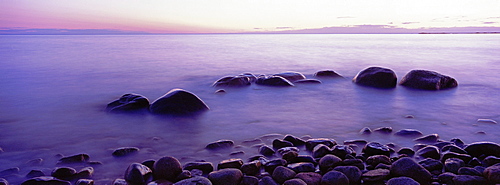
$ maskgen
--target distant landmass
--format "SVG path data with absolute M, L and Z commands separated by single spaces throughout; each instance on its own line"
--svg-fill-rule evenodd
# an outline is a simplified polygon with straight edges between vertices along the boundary
M 0 35 L 134 35 L 151 34 L 151 33 L 140 31 L 130 31 L 110 29 L 7 29 L 3 28 L 5 29 L 0 29 Z

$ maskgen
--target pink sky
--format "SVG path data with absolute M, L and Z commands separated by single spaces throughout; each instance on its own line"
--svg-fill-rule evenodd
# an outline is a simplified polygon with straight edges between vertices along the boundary
M 154 33 L 214 33 L 268 31 L 296 30 L 343 27 L 356 27 L 356 25 L 378 25 L 408 29 L 446 27 L 500 27 L 500 1 L 494 0 L 463 1 L 455 0 L 422 0 L 418 1 L 390 0 L 371 1 L 351 0 L 319 0 L 313 1 L 285 0 L 208 0 L 159 1 L 153 0 L 87 0 L 83 1 L 53 0 L 36 1 L 26 0 L 0 0 L 0 29 L 108 29 L 134 31 L 142 31 Z

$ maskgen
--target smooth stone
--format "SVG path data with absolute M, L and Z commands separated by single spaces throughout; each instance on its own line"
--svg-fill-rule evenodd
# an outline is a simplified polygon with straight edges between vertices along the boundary
M 366 156 L 379 155 L 383 155 L 390 156 L 390 151 L 391 151 L 389 147 L 385 145 L 383 145 L 377 142 L 369 142 L 369 143 L 365 145 L 365 146 L 362 150 L 362 151 Z
M 432 71 L 424 70 L 412 70 L 405 75 L 401 80 L 399 84 L 403 86 L 416 89 L 429 90 L 440 90 L 452 88 L 459 86 L 457 82 L 454 78 Z
M 0 185 L 9 185 L 9 184 L 7 180 L 3 178 L 0 178 Z M 0 149 L 1 149 L 1 148 L 0 147 Z M 0 153 L 1 153 L 1 152 L 0 151 Z
M 115 185 L 128 185 L 128 183 L 123 179 L 115 179 L 112 184 Z
M 451 142 L 457 146 L 461 148 L 464 148 L 465 144 L 461 139 L 457 138 L 454 138 L 449 141 Z
M 323 176 L 321 180 L 321 185 L 344 185 L 349 184 L 349 180 L 347 177 L 347 176 L 340 172 L 333 170 L 332 170 L 323 175 Z
M 344 145 L 352 145 L 363 146 L 364 148 L 364 144 L 365 146 L 368 142 L 365 140 L 357 139 L 359 140 L 348 140 L 344 141 Z
M 437 170 L 441 172 L 444 166 L 442 162 L 440 160 L 429 158 L 427 158 L 423 160 L 418 162 L 418 163 L 430 172 L 433 171 L 437 171 Z
M 467 163 L 473 158 L 469 155 L 465 154 L 461 154 L 453 152 L 447 152 L 443 154 L 441 158 L 441 161 L 445 161 L 450 158 L 457 158 L 462 160 L 466 163 Z
M 26 176 L 26 178 L 31 178 L 45 176 L 44 172 L 43 172 L 40 170 L 31 170 Z
M 276 140 L 273 140 L 272 144 L 274 149 L 278 149 L 286 147 L 292 147 L 294 146 L 292 142 L 291 144 L 291 142 L 279 139 L 274 139 Z
M 296 179 L 291 179 L 284 182 L 283 185 L 307 185 L 307 183 L 300 179 L 294 178 Z
M 10 176 L 11 175 L 18 174 L 20 172 L 20 168 L 16 167 L 12 167 L 14 168 L 10 168 L 0 171 L 0 177 Z
M 286 167 L 282 166 L 277 166 L 279 167 L 276 167 L 272 174 L 272 177 L 277 183 L 282 184 L 287 180 L 294 178 L 296 174 L 296 172 Z
M 315 146 L 312 152 L 312 156 L 315 158 L 320 158 L 326 155 L 331 153 L 331 151 L 329 147 L 323 144 L 319 144 Z
M 306 141 L 302 139 L 292 135 L 288 134 L 283 138 L 283 140 L 291 142 L 295 147 L 304 146 L 306 142 Z
M 264 164 L 264 168 L 266 172 L 269 172 L 267 173 L 272 174 L 276 167 L 281 166 L 285 166 L 287 165 L 287 161 L 283 159 L 276 159 L 272 160 Z
M 331 154 L 335 155 L 341 158 L 345 159 L 346 155 L 351 155 L 355 156 L 356 154 L 355 150 L 349 146 L 347 145 L 335 145 L 331 150 Z
M 288 152 L 287 152 L 283 154 L 282 155 L 282 159 L 284 159 L 288 162 L 292 161 L 299 155 L 298 152 L 294 151 L 290 151 Z
M 95 181 L 94 183 L 94 180 L 90 179 L 80 179 L 74 184 L 77 185 L 94 185 Z
M 181 89 L 172 89 L 164 95 L 160 97 L 153 102 L 150 107 L 150 111 L 155 114 L 160 114 L 181 115 L 187 115 L 201 112 L 209 110 L 209 108 L 199 97 L 192 93 L 188 91 Z
M 319 80 L 315 79 L 304 79 L 300 80 L 294 81 L 295 84 L 319 84 L 323 83 Z
M 500 163 L 500 157 L 490 156 L 489 156 L 485 158 L 484 159 L 482 163 L 483 165 L 487 167 L 488 166 L 490 166 Z
M 208 178 L 201 176 L 194 176 L 196 177 L 189 178 L 179 181 L 173 184 L 176 185 L 212 185 L 212 183 Z
M 487 184 L 487 180 L 483 177 L 479 176 L 465 175 L 458 175 L 452 178 L 454 185 L 482 185 Z
M 268 176 L 264 176 L 266 177 L 261 178 L 258 183 L 258 185 L 280 185 L 271 178 L 273 177 Z
M 442 153 L 449 152 L 453 152 L 461 154 L 467 154 L 467 152 L 461 148 L 455 145 L 455 144 L 452 144 L 444 146 L 441 150 Z
M 130 164 L 125 173 L 124 178 L 128 183 L 133 184 L 144 184 L 149 182 L 153 180 L 153 173 L 151 169 L 146 166 L 139 163 L 133 163 L 131 164 Z
M 409 177 L 415 180 L 421 184 L 430 184 L 432 175 L 429 171 L 409 157 L 404 157 L 392 163 L 390 170 L 391 175 L 395 177 L 397 177 L 404 176 Z
M 186 163 L 183 167 L 184 170 L 188 170 L 190 171 L 194 169 L 198 169 L 202 171 L 204 173 L 202 174 L 207 174 L 213 171 L 214 171 L 214 167 L 212 163 L 210 162 L 188 162 L 190 163 Z
M 77 172 L 74 168 L 70 167 L 57 167 L 51 172 L 51 176 L 52 176 L 59 179 L 65 180 L 69 180 L 73 179 Z
M 289 152 L 299 152 L 300 150 L 299 148 L 295 147 L 284 147 L 277 150 L 277 151 L 280 155 L 284 155 Z
M 177 177 L 175 181 L 176 182 L 186 179 L 193 177 L 193 176 L 191 172 L 192 171 L 184 170 L 177 176 Z
M 252 176 L 256 175 L 260 173 L 260 169 L 262 165 L 263 164 L 259 161 L 257 160 L 247 163 L 243 164 L 240 169 L 241 170 L 243 174 Z
M 477 122 L 480 123 L 486 123 L 493 124 L 497 124 L 497 121 L 496 121 L 492 119 L 478 119 Z
M 379 127 L 381 128 L 377 128 L 372 131 L 375 133 L 389 134 L 392 133 L 393 130 L 392 127 Z
M 392 178 L 387 181 L 386 185 L 419 185 L 421 184 L 411 178 L 407 177 L 395 177 L 397 178 Z
M 212 183 L 214 185 L 236 185 L 240 183 L 243 177 L 243 173 L 238 169 L 230 168 L 225 168 L 227 169 L 223 169 L 216 171 L 214 171 L 208 174 L 208 178 Z
M 323 144 L 329 147 L 330 148 L 337 144 L 337 143 L 334 139 L 326 138 L 315 138 L 313 139 L 308 139 L 306 142 L 306 150 L 311 151 L 313 151 L 314 147 L 319 144 Z
M 89 161 L 90 157 L 88 154 L 79 154 L 71 156 L 70 156 L 59 159 L 58 164 L 64 164 L 81 163 L 85 163 Z
M 470 155 L 474 157 L 479 157 L 484 156 L 483 158 L 487 156 L 493 156 L 500 157 L 500 145 L 497 144 L 492 142 L 476 142 L 466 146 L 464 149 Z
M 291 161 L 288 162 L 291 163 L 298 163 L 302 162 L 311 163 L 315 165 L 316 167 L 317 163 L 317 162 L 312 156 L 308 155 L 299 155 L 296 157 Z
M 353 82 L 360 85 L 373 87 L 380 88 L 395 88 L 397 83 L 397 78 L 395 72 L 392 70 L 387 68 L 377 67 L 369 67 L 361 71 L 353 78 Z
M 139 152 L 139 148 L 135 147 L 124 147 L 116 149 L 115 149 L 112 154 L 113 156 L 117 157 L 121 157 L 126 156 Z
M 260 85 L 273 86 L 282 86 L 280 87 L 294 86 L 293 83 L 286 79 L 282 77 L 278 76 L 270 76 L 268 77 L 259 77 L 256 82 L 256 84 Z
M 319 168 L 320 170 L 323 174 L 333 169 L 338 166 L 342 165 L 342 159 L 337 156 L 330 154 L 328 154 L 324 156 L 319 160 Z
M 488 181 L 495 183 L 500 183 L 500 165 L 495 165 L 486 168 L 483 173 L 484 177 L 485 177 L 489 180 Z
M 429 134 L 431 135 L 426 135 L 415 139 L 414 141 L 425 143 L 435 143 L 437 142 L 439 138 L 438 134 Z
M 360 170 L 364 170 L 365 166 L 363 160 L 359 159 L 344 159 L 346 160 L 342 161 L 342 165 L 345 166 L 354 166 L 360 169 Z
M 306 78 L 302 73 L 296 72 L 286 72 L 282 73 L 275 74 L 272 76 L 279 76 L 284 78 L 291 82 L 296 82 L 294 81 L 301 80 L 306 79 Z
M 482 176 L 482 173 L 475 169 L 470 167 L 460 167 L 458 171 L 458 175 L 469 175 Z
M 333 169 L 333 170 L 338 171 L 344 174 L 348 178 L 351 185 L 353 185 L 360 184 L 361 182 L 362 173 L 360 169 L 359 171 L 359 168 L 352 166 L 338 166 Z
M 448 158 L 450 159 L 446 159 L 444 163 L 444 168 L 446 172 L 451 172 L 455 174 L 459 173 L 458 172 L 458 169 L 465 166 L 465 162 L 463 160 L 456 158 Z
M 316 169 L 314 164 L 309 162 L 300 162 L 298 163 L 293 163 L 288 165 L 287 167 L 291 169 L 297 173 L 306 172 L 314 172 Z
M 149 100 L 145 97 L 141 95 L 137 94 L 129 93 L 131 94 L 125 94 L 119 98 L 119 99 L 112 102 L 107 105 L 106 110 L 109 112 L 121 112 L 134 111 L 142 109 L 147 109 L 149 106 Z
M 410 148 L 404 147 L 405 148 L 401 148 L 397 153 L 397 154 L 402 155 L 403 155 L 403 154 L 408 156 L 409 157 L 413 157 L 415 153 L 415 151 L 414 150 Z
M 153 171 L 155 179 L 164 179 L 173 182 L 175 181 L 178 175 L 182 173 L 182 168 L 180 163 L 176 158 L 168 156 L 164 157 L 163 157 L 154 163 L 153 167 Z
M 233 168 L 240 169 L 243 164 L 244 163 L 242 159 L 236 158 L 231 158 L 233 159 L 228 159 L 220 161 L 217 167 L 218 170 L 228 168 Z
M 320 70 L 322 71 L 318 71 L 312 76 L 316 77 L 321 78 L 343 78 L 343 77 L 334 71 L 332 70 Z
M 372 156 L 371 156 L 366 159 L 366 163 L 367 165 L 376 166 L 381 163 L 385 164 L 390 165 L 392 164 L 391 160 L 388 156 L 384 155 L 374 155 Z
M 435 146 L 426 146 L 426 147 L 419 149 L 416 153 L 417 156 L 423 159 L 428 158 L 436 159 L 440 159 L 440 155 L 439 148 Z
M 375 182 L 387 180 L 390 174 L 390 170 L 384 169 L 374 169 L 376 170 L 371 170 L 365 173 L 363 173 L 361 178 L 363 181 L 364 182 Z
M 79 177 L 77 178 L 83 178 L 88 179 L 92 178 L 92 177 L 94 173 L 94 168 L 92 167 L 85 167 L 78 171 L 76 175 Z
M 58 179 L 54 177 L 47 176 L 43 176 L 41 177 L 37 177 L 29 179 L 23 182 L 21 185 L 71 185 L 71 182 L 63 180 Z
M 405 137 L 416 137 L 423 136 L 423 133 L 417 130 L 413 129 L 403 129 L 398 131 L 393 135 Z
M 457 176 L 456 174 L 448 172 L 445 172 L 443 173 L 439 175 L 438 174 L 438 179 L 441 184 L 450 184 L 450 185 L 454 184 L 453 179 L 456 175 Z
M 259 183 L 259 179 L 257 177 L 253 176 L 243 176 L 243 177 L 239 185 L 257 185 Z
M 211 150 L 215 150 L 231 148 L 234 146 L 234 142 L 231 140 L 219 140 L 208 144 L 205 148 Z
M 265 156 L 268 156 L 269 157 L 274 155 L 275 153 L 274 149 L 273 149 L 270 147 L 266 145 L 262 145 L 259 149 L 259 153 Z
M 254 74 L 250 73 L 246 72 L 248 73 L 243 73 L 238 76 L 243 76 L 247 77 L 250 81 L 252 83 L 256 81 L 257 79 L 257 78 Z
M 304 173 L 299 173 L 294 177 L 302 180 L 308 185 L 320 185 L 322 176 L 320 174 L 313 172 L 302 172 Z
M 213 83 L 212 87 L 240 87 L 252 85 L 250 79 L 246 76 L 240 75 L 238 76 L 228 76 L 220 78 L 220 79 Z
M 372 133 L 371 129 L 367 127 L 365 127 L 358 132 L 362 135 L 368 135 Z

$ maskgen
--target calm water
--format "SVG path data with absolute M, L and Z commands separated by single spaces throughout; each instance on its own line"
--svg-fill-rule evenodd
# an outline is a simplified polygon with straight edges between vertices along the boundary
M 290 133 L 297 136 L 328 137 L 341 141 L 349 139 L 364 139 L 384 143 L 393 142 L 401 146 L 413 146 L 413 142 L 392 136 L 371 135 L 367 137 L 357 134 L 362 127 L 376 128 L 388 125 L 395 130 L 410 128 L 421 130 L 425 134 L 438 133 L 443 140 L 459 137 L 467 143 L 486 140 L 500 143 L 499 124 L 477 123 L 477 119 L 482 118 L 500 121 L 500 53 L 500 35 L 162 35 L 158 36 L 0 36 L 0 146 L 4 151 L 0 156 L 0 170 L 15 167 L 21 167 L 20 177 L 9 177 L 11 182 L 19 183 L 31 169 L 40 169 L 49 175 L 60 154 L 65 156 L 87 152 L 93 161 L 101 161 L 104 165 L 95 167 L 95 178 L 101 184 L 120 178 L 130 163 L 159 158 L 166 155 L 177 157 L 183 163 L 198 159 L 202 159 L 216 163 L 229 157 L 229 151 L 212 153 L 202 150 L 207 143 L 220 139 L 231 139 L 237 143 L 272 133 L 285 134 Z M 196 94 L 207 103 L 211 110 L 196 118 L 177 118 L 157 116 L 108 114 L 103 111 L 106 104 L 126 93 L 134 92 L 144 95 L 152 101 L 173 88 L 186 89 Z M 370 66 L 381 66 L 393 69 L 400 78 L 413 69 L 433 70 L 456 78 L 460 84 L 456 89 L 436 92 L 412 90 L 400 86 L 392 90 L 382 90 L 357 86 L 350 81 L 359 71 Z M 226 94 L 217 94 L 211 84 L 220 77 L 248 72 L 256 74 L 270 74 L 288 71 L 299 71 L 311 78 L 313 73 L 325 69 L 333 69 L 347 79 L 326 80 L 320 85 L 300 85 L 288 88 L 275 88 L 254 85 L 242 88 L 228 89 Z M 137 155 L 121 158 L 111 157 L 112 150 L 123 146 L 134 146 L 142 149 Z M 236 156 L 244 159 L 257 153 L 257 149 L 243 144 L 244 155 Z M 27 166 L 24 162 L 41 157 L 45 162 L 40 166 Z M 413 119 L 404 118 L 413 114 Z

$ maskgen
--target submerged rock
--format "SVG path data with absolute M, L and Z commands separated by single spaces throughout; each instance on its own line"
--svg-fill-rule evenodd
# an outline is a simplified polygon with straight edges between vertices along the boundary
M 395 88 L 397 83 L 397 78 L 395 72 L 392 70 L 387 68 L 377 67 L 370 67 L 361 71 L 353 78 L 353 82 L 360 85 L 373 87 L 380 88 Z
M 58 179 L 54 177 L 46 176 L 41 176 L 43 177 L 38 177 L 32 178 L 23 182 L 22 185 L 60 185 L 71 185 L 71 182 Z
M 439 90 L 453 88 L 458 86 L 457 82 L 454 78 L 444 75 L 438 73 L 433 71 L 423 70 L 412 70 L 404 76 L 400 82 L 400 85 L 407 87 L 416 89 L 431 90 Z
M 468 154 L 474 157 L 487 156 L 493 156 L 500 157 L 500 145 L 497 144 L 492 142 L 476 142 L 467 146 L 464 150 L 467 151 Z
M 390 170 L 390 174 L 395 177 L 406 176 L 404 177 L 409 177 L 413 179 L 421 184 L 430 184 L 432 175 L 429 171 L 409 157 L 404 157 L 392 163 Z
M 316 77 L 321 78 L 343 78 L 343 77 L 334 71 L 332 70 L 322 70 L 317 72 L 313 75 Z
M 286 79 L 280 76 L 273 76 L 265 77 L 267 76 L 262 76 L 257 79 L 256 84 L 270 86 L 284 86 L 282 87 L 290 86 L 294 86 L 293 83 Z
M 212 86 L 217 87 L 241 87 L 251 85 L 251 81 L 250 81 L 249 77 L 241 75 L 237 76 L 230 76 L 224 77 L 216 81 Z
M 124 147 L 116 149 L 115 149 L 112 154 L 115 157 L 121 157 L 133 154 L 138 152 L 139 150 L 139 148 L 135 147 Z
M 139 163 L 132 163 L 127 169 L 125 173 L 124 178 L 128 183 L 133 184 L 143 184 L 148 183 L 148 182 L 153 180 L 153 173 L 150 168 L 146 166 Z
M 117 100 L 116 100 L 112 102 L 107 105 L 106 110 L 109 112 L 121 112 L 134 111 L 143 109 L 147 109 L 149 106 L 149 100 L 145 97 L 141 95 L 137 94 L 129 93 L 131 94 L 125 94 Z
M 301 79 L 303 80 L 298 80 L 293 83 L 304 84 L 321 84 L 321 81 L 320 81 L 316 79 Z
M 185 115 L 187 115 L 209 110 L 209 108 L 199 97 L 188 91 L 181 89 L 173 89 L 164 95 L 153 102 L 150 107 L 150 111 L 153 113 L 158 114 Z
M 296 72 L 286 72 L 282 73 L 275 74 L 272 76 L 279 76 L 284 78 L 291 82 L 294 82 L 300 80 L 306 79 L 306 78 L 302 73 Z

